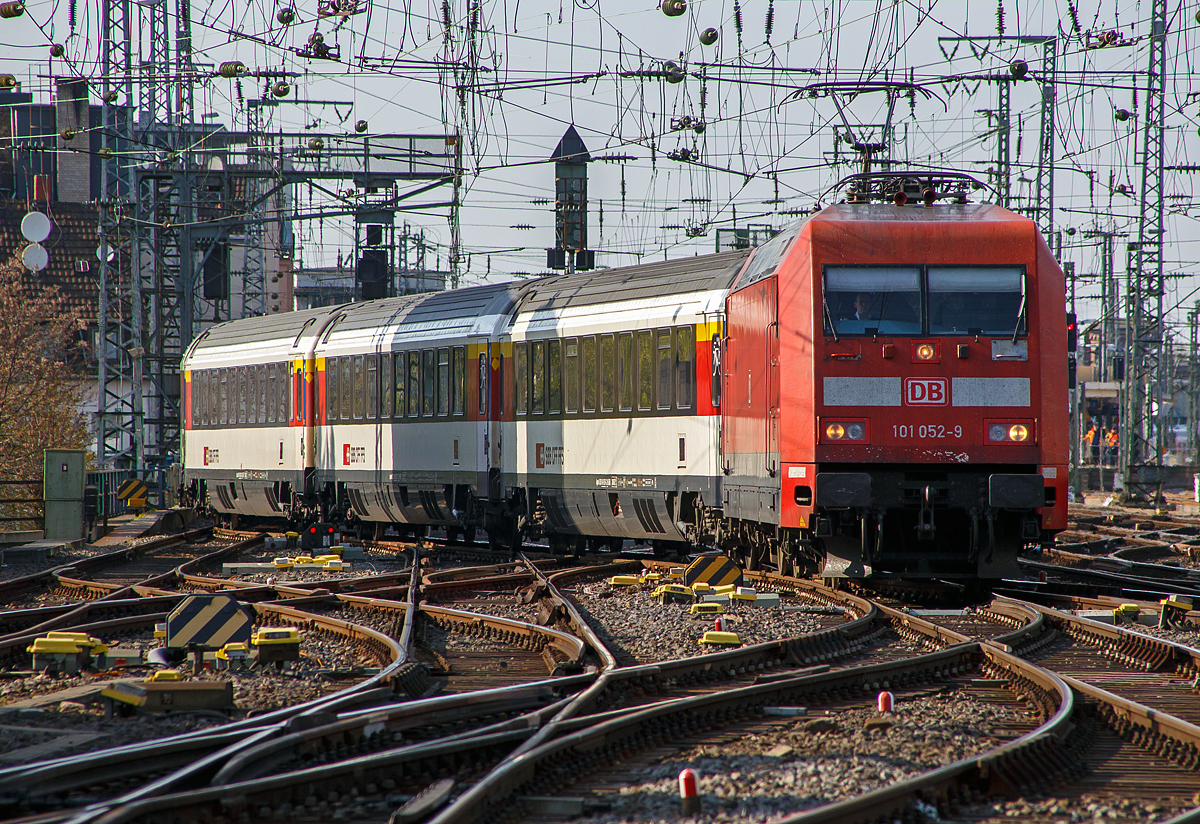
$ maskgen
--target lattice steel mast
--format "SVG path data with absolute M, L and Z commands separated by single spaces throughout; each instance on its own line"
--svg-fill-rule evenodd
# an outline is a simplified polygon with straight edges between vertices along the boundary
M 1165 138 L 1164 87 L 1166 70 L 1167 0 L 1153 0 L 1150 17 L 1149 58 L 1146 77 L 1137 244 L 1131 248 L 1128 290 L 1127 352 L 1119 449 L 1120 469 L 1126 493 L 1139 499 L 1152 489 L 1157 497 L 1164 440 L 1163 392 L 1170 393 L 1170 365 L 1164 353 L 1165 328 L 1164 305 L 1163 239 L 1165 228 L 1164 201 L 1164 150 Z

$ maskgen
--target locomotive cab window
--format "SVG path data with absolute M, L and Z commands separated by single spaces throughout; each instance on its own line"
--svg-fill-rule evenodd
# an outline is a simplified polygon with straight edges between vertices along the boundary
M 931 334 L 960 335 L 1003 335 L 1024 334 L 1026 330 L 1026 306 L 1024 287 L 1024 267 L 930 267 L 928 271 L 928 303 Z
M 852 267 L 830 266 L 825 268 L 825 288 L 821 310 L 825 317 L 825 334 L 878 334 L 889 335 L 922 334 L 921 293 L 921 270 L 917 267 Z

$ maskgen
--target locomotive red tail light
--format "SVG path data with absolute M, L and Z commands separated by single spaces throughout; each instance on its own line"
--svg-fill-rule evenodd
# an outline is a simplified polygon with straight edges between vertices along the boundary
M 986 423 L 987 431 L 987 440 L 991 443 L 1029 443 L 1032 439 L 1032 426 L 1025 422 L 1014 422 L 992 421 Z
M 856 421 L 842 422 L 832 422 L 825 424 L 823 432 L 825 441 L 842 441 L 865 442 L 867 437 L 865 422 Z

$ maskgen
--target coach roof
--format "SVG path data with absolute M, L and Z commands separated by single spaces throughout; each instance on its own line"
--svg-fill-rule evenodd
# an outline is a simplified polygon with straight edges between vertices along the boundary
M 619 302 L 728 289 L 748 256 L 749 249 L 647 264 L 577 273 L 530 282 L 519 310 L 521 314 L 544 310 Z

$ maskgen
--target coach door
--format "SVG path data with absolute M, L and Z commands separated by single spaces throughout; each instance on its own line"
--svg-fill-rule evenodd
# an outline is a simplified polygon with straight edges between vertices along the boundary
M 503 359 L 499 342 L 490 342 L 480 356 L 479 371 L 483 436 L 481 440 L 484 446 L 487 475 L 487 493 L 490 501 L 497 502 L 503 499 L 504 487 L 502 472 L 502 399 L 501 395 Z

